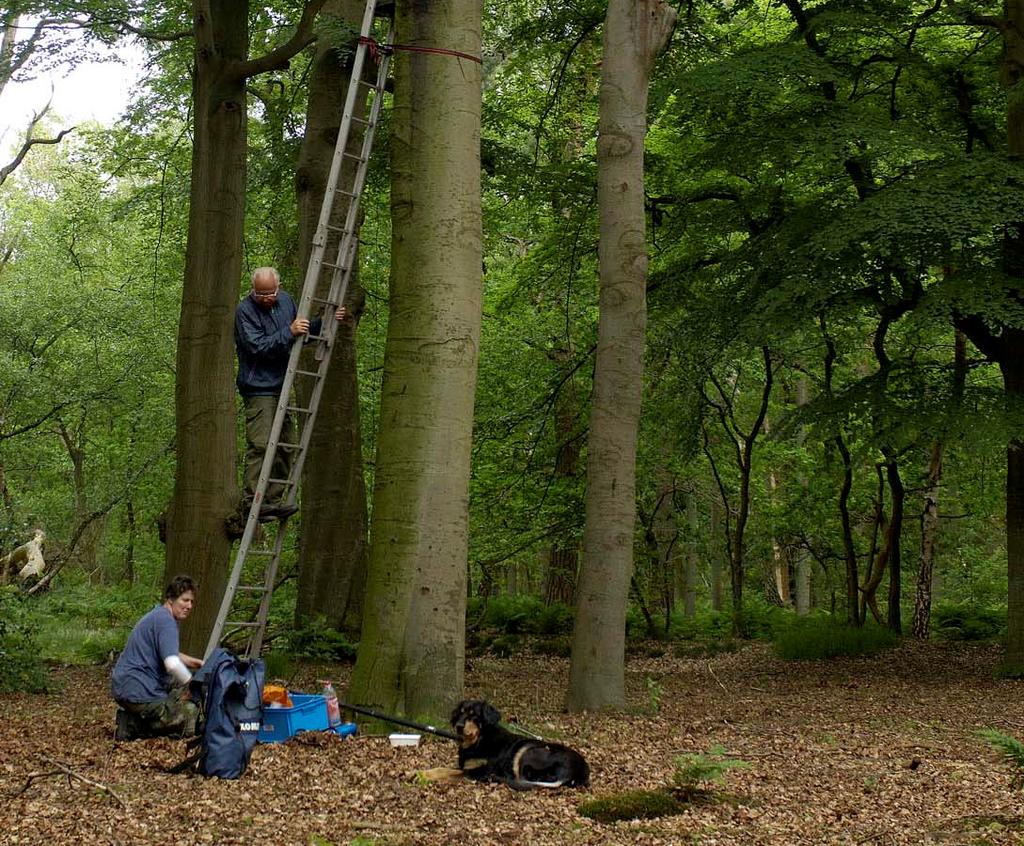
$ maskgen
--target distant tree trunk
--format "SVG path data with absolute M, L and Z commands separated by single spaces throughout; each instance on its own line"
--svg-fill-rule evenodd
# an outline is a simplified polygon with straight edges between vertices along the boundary
M 632 559 L 636 506 L 634 497 L 636 441 L 641 399 L 646 308 L 645 292 L 647 264 L 644 207 L 643 152 L 649 74 L 655 58 L 667 44 L 677 12 L 661 0 L 610 0 L 605 22 L 600 93 L 598 151 L 599 262 L 600 270 L 599 322 L 593 400 L 589 431 L 583 563 L 578 586 L 568 698 L 572 712 L 624 706 L 624 632 Z
M 934 553 L 939 524 L 938 499 L 942 470 L 943 443 L 940 439 L 932 443 L 930 462 L 926 477 L 924 496 L 924 507 L 921 517 L 921 549 L 919 560 L 917 586 L 912 631 L 914 638 L 927 639 L 930 629 L 931 593 L 934 559 Z
M 798 616 L 804 616 L 809 613 L 811 605 L 811 580 L 812 564 L 811 557 L 805 545 L 801 544 L 794 548 L 792 563 L 794 570 L 795 593 L 794 600 L 795 611 Z M 809 383 L 806 375 L 800 374 L 797 378 L 795 389 L 795 400 L 798 411 L 809 404 Z M 806 436 L 806 426 L 800 425 L 797 436 L 798 445 L 803 448 Z M 806 494 L 809 484 L 807 476 L 801 472 L 797 480 Z
M 126 538 L 122 571 L 122 580 L 129 585 L 135 584 L 135 545 L 137 534 L 137 524 L 135 515 L 134 498 L 129 494 L 125 506 L 125 526 Z
M 99 564 L 99 549 L 106 526 L 107 520 L 106 516 L 90 520 L 90 509 L 85 466 L 86 461 L 85 438 L 86 415 L 83 411 L 74 429 L 69 429 L 63 420 L 58 420 L 58 431 L 72 466 L 72 484 L 74 495 L 74 511 L 76 524 L 86 524 L 75 551 L 75 560 L 92 582 L 98 584 L 104 582 L 104 574 Z
M 392 255 L 390 311 L 383 378 L 368 575 L 360 649 L 349 692 L 352 701 L 379 706 L 392 713 L 440 716 L 462 695 L 468 542 L 468 494 L 474 397 L 480 329 L 482 252 L 479 143 L 480 137 L 481 67 L 477 62 L 451 55 L 400 50 L 396 55 L 392 147 Z M 401 0 L 396 5 L 396 42 L 480 56 L 481 7 L 478 0 L 437 0 L 433 4 Z
M 554 412 L 557 449 L 554 472 L 556 482 L 567 483 L 577 477 L 581 445 L 576 429 L 576 423 L 579 411 L 574 378 L 569 376 L 556 398 Z M 544 593 L 545 603 L 559 602 L 573 604 L 579 559 L 579 544 L 576 535 L 567 529 L 553 539 L 545 570 Z M 572 349 L 568 344 L 557 348 L 553 354 L 554 361 L 561 367 L 567 366 L 572 356 Z
M 905 506 L 905 489 L 900 476 L 898 461 L 891 456 L 887 466 L 887 478 L 893 500 L 890 527 L 889 582 L 887 620 L 888 628 L 897 634 L 902 633 L 901 601 L 902 547 L 901 541 Z
M 655 544 L 657 566 L 653 575 L 657 579 L 662 598 L 665 621 L 665 633 L 668 634 L 672 612 L 677 601 L 674 575 L 677 568 L 675 562 L 681 557 L 679 553 L 679 530 L 677 525 L 674 500 L 675 488 L 675 480 L 666 468 L 659 468 L 659 475 L 663 478 L 658 490 L 658 501 L 653 515 L 651 528 Z
M 717 496 L 712 499 L 711 508 L 711 528 L 709 545 L 710 573 L 709 571 L 711 607 L 715 611 L 722 611 L 724 607 L 724 569 L 723 565 L 727 558 L 724 548 L 727 529 L 723 526 L 725 519 L 725 507 Z
M 296 623 L 322 615 L 333 628 L 358 634 L 366 572 L 367 536 L 367 507 L 362 455 L 355 329 L 366 298 L 359 283 L 357 254 L 345 301 L 346 309 L 356 318 L 344 321 L 338 328 L 317 417 L 303 469 L 298 588 L 295 611 Z M 344 67 L 337 50 L 328 43 L 318 44 L 310 75 L 306 128 L 295 178 L 299 222 L 297 267 L 304 274 L 309 258 L 340 124 L 351 68 Z M 358 28 L 365 5 L 361 0 L 328 0 L 323 10 Z M 338 232 L 328 232 L 326 255 L 333 264 L 338 244 Z M 355 122 L 347 146 L 352 153 L 358 152 L 363 137 Z M 343 225 L 346 205 L 339 201 L 333 208 L 333 225 Z M 331 272 L 323 272 L 317 295 L 325 297 L 330 285 Z M 354 163 L 345 162 L 341 185 L 351 185 Z M 316 369 L 312 345 L 304 354 L 306 369 Z M 308 379 L 299 383 L 301 400 L 305 402 L 312 386 Z M 357 100 L 356 117 L 365 114 L 364 100 Z
M 842 461 L 842 479 L 838 500 L 845 568 L 846 606 L 846 620 L 848 624 L 859 627 L 862 623 L 857 555 L 853 537 L 852 523 L 849 506 L 853 483 L 852 459 L 841 429 L 833 437 L 832 442 L 840 456 Z M 824 343 L 826 347 L 826 354 L 823 362 L 824 384 L 824 395 L 829 399 L 833 398 L 832 382 L 836 357 L 836 349 L 823 317 L 819 315 L 819 322 Z
M 689 539 L 683 561 L 683 576 L 684 616 L 691 619 L 696 616 L 696 603 L 698 568 L 698 541 L 700 524 L 695 491 L 695 486 L 691 485 L 686 501 L 686 510 L 689 533 Z
M 791 579 L 789 554 L 789 544 L 778 536 L 777 532 L 773 530 L 771 539 L 772 553 L 772 590 L 768 601 L 777 601 L 782 607 L 788 607 L 792 605 L 792 599 L 790 585 Z M 767 490 L 769 498 L 774 503 L 780 483 L 781 472 L 776 466 L 769 469 L 767 480 Z M 766 437 L 771 434 L 770 420 L 766 417 L 763 426 Z

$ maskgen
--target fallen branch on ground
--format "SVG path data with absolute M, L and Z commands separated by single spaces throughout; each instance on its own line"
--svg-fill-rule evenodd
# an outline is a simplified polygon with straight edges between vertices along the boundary
M 57 768 L 52 770 L 30 773 L 23 787 L 18 791 L 10 795 L 12 799 L 25 792 L 34 780 L 55 775 L 65 775 L 70 783 L 72 778 L 76 779 L 96 788 L 110 796 L 123 808 L 127 809 L 125 802 L 113 789 L 101 783 L 86 777 L 76 772 L 68 765 L 49 756 L 43 755 L 43 760 Z

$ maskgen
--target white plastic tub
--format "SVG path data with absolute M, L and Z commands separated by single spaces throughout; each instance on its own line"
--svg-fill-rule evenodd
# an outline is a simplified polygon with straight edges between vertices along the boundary
M 389 735 L 389 740 L 392 747 L 409 746 L 418 746 L 422 735 L 416 734 L 393 733 Z

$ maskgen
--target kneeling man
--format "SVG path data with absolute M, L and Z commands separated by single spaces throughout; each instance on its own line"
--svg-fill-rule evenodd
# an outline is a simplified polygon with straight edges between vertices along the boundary
M 119 741 L 170 735 L 187 736 L 195 733 L 197 707 L 185 698 L 184 692 L 194 670 L 202 666 L 201 660 L 179 652 L 179 623 L 189 616 L 195 600 L 195 586 L 191 578 L 178 575 L 165 589 L 163 603 L 155 607 L 136 624 L 113 670 L 111 681 L 111 694 L 119 706 L 115 739 Z

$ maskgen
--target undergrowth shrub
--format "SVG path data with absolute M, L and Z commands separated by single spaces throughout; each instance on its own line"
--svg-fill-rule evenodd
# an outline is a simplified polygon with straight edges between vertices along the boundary
M 936 635 L 948 640 L 963 641 L 978 641 L 995 639 L 1001 636 L 1007 625 L 1006 609 L 991 608 L 969 603 L 942 602 L 936 605 L 932 611 L 933 628 Z
M 813 616 L 804 618 L 794 618 L 788 626 L 779 629 L 774 640 L 776 653 L 785 660 L 814 660 L 845 656 L 870 655 L 895 645 L 898 637 L 889 630 L 870 622 L 859 628 L 846 625 L 826 616 Z
M 98 586 L 91 583 L 84 573 L 72 571 L 60 580 L 59 586 L 33 599 L 33 614 L 39 624 L 37 639 L 42 656 L 48 660 L 66 663 L 102 663 L 110 659 L 112 653 L 122 650 L 132 628 L 140 618 L 160 601 L 161 589 L 149 584 L 121 584 Z
M 724 781 L 726 773 L 731 769 L 749 767 L 748 763 L 740 759 L 728 758 L 723 747 L 715 745 L 706 753 L 688 753 L 675 758 L 675 768 L 672 779 L 672 787 L 678 795 L 684 798 L 705 791 L 707 785 Z
M 38 627 L 32 620 L 26 606 L 28 601 L 15 586 L 0 587 L 0 692 L 39 692 L 47 689 L 47 671 L 41 657 L 37 641 Z
M 346 635 L 329 626 L 323 616 L 305 619 L 300 627 L 288 632 L 285 637 L 286 651 L 295 656 L 328 661 L 354 661 L 357 653 L 357 644 L 352 643 Z
M 1012 783 L 1014 787 L 1019 789 L 1024 788 L 1024 745 L 1016 738 L 994 729 L 984 729 L 978 732 L 1000 755 L 1004 762 L 1010 766 L 1012 771 Z
M 573 620 L 573 610 L 563 603 L 554 603 L 547 605 L 539 598 L 529 595 L 511 595 L 491 598 L 487 601 L 482 614 L 481 623 L 483 627 L 497 630 L 505 634 L 531 634 L 547 636 L 571 633 Z M 472 616 L 475 609 L 471 608 L 468 616 Z

